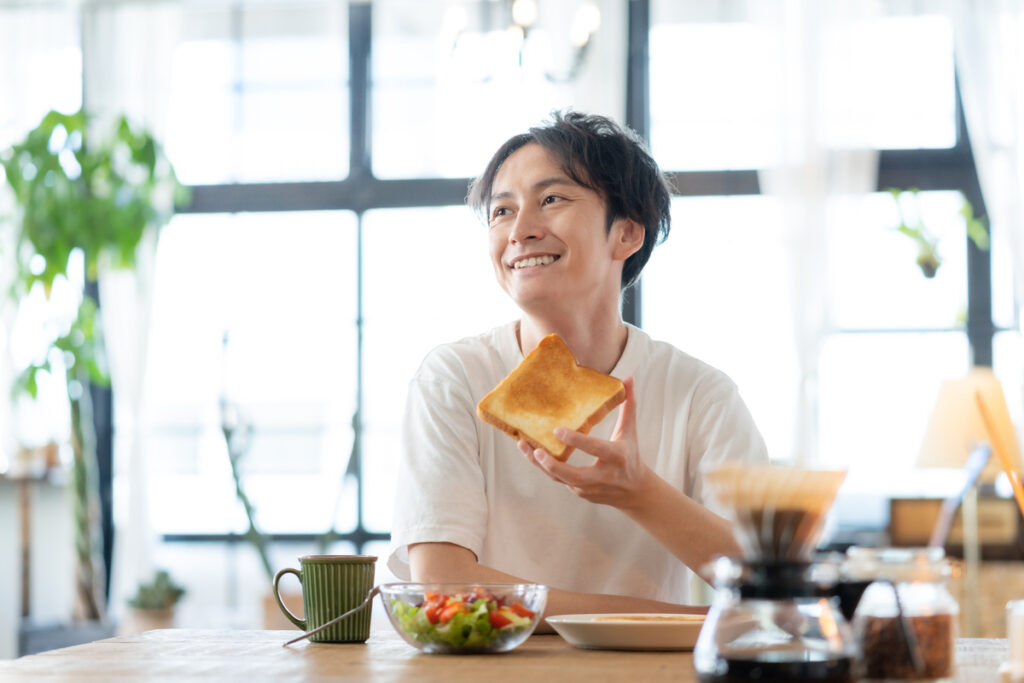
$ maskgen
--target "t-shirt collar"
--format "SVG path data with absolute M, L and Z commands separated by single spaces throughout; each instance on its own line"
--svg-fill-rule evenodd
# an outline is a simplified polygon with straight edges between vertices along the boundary
M 642 331 L 630 323 L 625 323 L 627 330 L 627 341 L 621 356 L 610 374 L 615 377 L 621 379 L 633 375 L 638 365 L 637 356 L 641 342 Z M 518 334 L 521 322 L 517 320 L 508 324 L 502 337 L 503 343 L 506 347 L 504 355 L 513 361 L 511 367 L 517 366 L 525 357 L 520 346 Z

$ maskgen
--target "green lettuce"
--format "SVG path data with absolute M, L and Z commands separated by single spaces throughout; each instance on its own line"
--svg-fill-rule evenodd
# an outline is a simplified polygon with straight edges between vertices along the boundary
M 489 612 L 498 608 L 495 601 L 482 598 L 473 602 L 469 612 L 455 614 L 447 624 L 431 624 L 424 611 L 420 607 L 392 598 L 393 613 L 403 631 L 417 641 L 427 644 L 435 644 L 442 643 L 454 650 L 487 650 L 500 640 L 520 633 L 531 625 L 531 619 L 514 615 L 506 615 L 513 623 L 501 629 L 494 628 L 490 623 Z

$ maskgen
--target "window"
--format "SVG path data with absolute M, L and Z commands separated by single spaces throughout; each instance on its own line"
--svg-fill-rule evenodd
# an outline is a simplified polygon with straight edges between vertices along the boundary
M 380 178 L 472 177 L 481 172 L 492 152 L 505 140 L 546 117 L 553 110 L 571 106 L 578 109 L 618 113 L 624 92 L 623 43 L 615 31 L 604 31 L 587 45 L 586 59 L 575 74 L 577 53 L 569 33 L 585 3 L 581 0 L 543 4 L 535 22 L 525 34 L 513 28 L 508 4 L 482 0 L 454 3 L 438 0 L 379 0 L 373 3 L 372 97 L 373 171 Z M 625 17 L 624 3 L 606 1 L 599 3 L 603 26 L 623 25 Z
M 168 58 L 172 66 L 166 147 L 180 177 L 186 184 L 336 179 L 347 176 L 349 156 L 347 14 L 345 2 L 212 3 L 208 6 L 187 5 L 180 16 L 179 35 Z
M 727 196 L 719 197 L 680 197 L 672 205 L 673 229 L 668 239 L 655 249 L 643 275 L 642 314 L 643 327 L 655 338 L 667 340 L 686 352 L 722 370 L 737 384 L 773 454 L 790 452 L 796 396 L 791 379 L 796 372 L 790 308 L 792 296 L 789 287 L 786 242 L 777 208 L 771 199 L 760 196 Z
M 0 113 L 0 149 L 5 149 L 19 139 L 39 121 L 47 111 L 54 108 L 64 111 L 73 111 L 79 109 L 82 99 L 82 64 L 77 13 L 71 9 L 51 7 L 39 8 L 25 6 L 3 9 L 4 40 L 0 42 L 0 61 L 9 65 L 18 64 L 17 68 L 7 68 L 0 77 L 0 92 L 4 93 L 4 106 Z
M 364 517 L 368 530 L 390 532 L 400 431 L 408 383 L 429 351 L 440 344 L 480 333 L 518 317 L 518 311 L 494 281 L 487 249 L 487 229 L 464 206 L 421 209 L 374 210 L 366 214 L 363 227 L 364 393 L 364 486 L 371 494 L 364 499 Z
M 798 121 L 799 108 L 811 106 L 793 79 L 799 46 L 786 39 L 781 23 L 752 17 L 736 20 L 701 4 L 653 1 L 650 38 L 651 144 L 661 165 L 670 171 L 761 168 L 781 155 L 779 120 Z M 951 147 L 957 138 L 953 70 L 952 29 L 947 19 L 936 16 L 887 16 L 861 22 L 851 21 L 828 27 L 832 35 L 821 38 L 816 72 L 829 75 L 821 80 L 821 99 L 829 104 L 814 121 L 825 128 L 819 133 L 832 144 L 867 142 L 879 149 Z M 868 140 L 861 138 L 864 120 L 871 122 Z M 765 16 L 778 9 L 773 3 L 765 3 Z
M 960 130 L 953 64 L 953 27 L 944 16 L 886 14 L 827 27 L 816 63 L 806 75 L 821 91 L 794 90 L 799 74 L 786 66 L 799 46 L 778 43 L 781 25 L 766 19 L 775 5 L 765 5 L 765 14 L 739 18 L 714 8 L 653 1 L 650 58 L 651 145 L 655 158 L 677 175 L 683 196 L 673 204 L 673 235 L 656 251 L 643 281 L 642 304 L 644 327 L 726 371 L 737 383 L 777 460 L 803 457 L 792 430 L 801 380 L 792 310 L 819 294 L 794 290 L 794 244 L 771 197 L 733 196 L 737 169 L 759 169 L 781 152 L 787 134 L 811 141 L 810 133 L 778 126 L 790 121 L 812 121 L 823 149 L 842 149 L 846 141 L 864 141 L 879 150 L 877 192 L 850 216 L 828 205 L 823 268 L 826 277 L 824 333 L 806 388 L 815 401 L 816 451 L 822 464 L 851 468 L 844 491 L 876 495 L 921 493 L 908 478 L 892 477 L 892 470 L 913 467 L 941 379 L 962 375 L 972 363 L 993 354 L 996 373 L 1017 387 L 1020 363 L 1008 248 L 996 233 L 989 253 L 969 245 L 961 212 L 965 195 L 982 212 L 973 162 Z M 942 264 L 934 278 L 925 278 L 916 265 L 916 245 L 893 229 L 900 222 L 889 187 L 922 188 L 915 200 L 908 192 L 900 198 L 910 221 L 919 216 L 938 238 Z M 984 332 L 989 312 L 968 295 L 973 291 L 991 302 L 996 336 Z M 848 523 L 885 524 L 874 510 L 845 519 Z M 689 197 L 688 182 L 723 194 L 714 198 Z M 946 169 L 941 176 L 927 170 L 935 165 Z
M 303 212 L 226 215 L 179 215 L 165 228 L 159 243 L 145 394 L 148 415 L 153 526 L 161 534 L 244 533 L 248 523 L 236 500 L 221 427 L 219 400 L 223 395 L 236 404 L 253 430 L 250 445 L 241 460 L 247 491 L 257 511 L 260 529 L 269 533 L 322 533 L 336 523 L 341 532 L 355 528 L 355 502 L 336 508 L 352 443 L 351 418 L 355 406 L 356 346 L 356 225 L 351 212 Z

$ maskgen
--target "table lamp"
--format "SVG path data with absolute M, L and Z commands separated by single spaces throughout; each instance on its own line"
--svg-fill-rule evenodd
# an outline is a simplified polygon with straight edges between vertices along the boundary
M 1018 442 L 1002 387 L 989 367 L 975 367 L 970 370 L 965 378 L 943 381 L 930 418 L 917 462 L 917 467 L 962 468 L 967 464 L 970 454 L 979 446 L 991 446 L 994 438 L 999 438 L 1007 446 L 1016 471 L 1021 470 L 1021 459 Z M 980 474 L 980 481 L 992 482 L 1003 469 L 999 458 L 989 458 Z M 997 437 L 990 435 L 983 415 L 977 404 L 975 392 L 980 392 L 990 411 Z
M 943 546 L 957 508 L 962 505 L 963 537 L 967 607 L 967 637 L 978 632 L 978 618 L 980 549 L 977 508 L 977 484 L 993 482 L 1000 472 L 1021 472 L 1021 456 L 1015 430 L 1001 385 L 990 368 L 975 367 L 963 378 L 943 382 L 930 418 L 916 466 L 924 467 L 964 469 L 966 474 L 964 485 L 956 494 L 945 500 L 929 545 Z M 992 457 L 993 448 L 997 449 L 999 457 Z

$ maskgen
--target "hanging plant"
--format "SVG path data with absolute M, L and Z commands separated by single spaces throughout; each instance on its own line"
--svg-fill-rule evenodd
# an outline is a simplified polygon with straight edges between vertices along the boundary
M 938 249 L 939 238 L 926 227 L 921 217 L 918 187 L 905 190 L 889 187 L 888 191 L 894 199 L 900 222 L 894 229 L 913 240 L 917 248 L 916 264 L 926 278 L 934 278 L 943 261 Z M 966 197 L 962 197 L 961 215 L 965 218 L 967 235 L 978 249 L 985 250 L 989 249 L 989 235 L 984 223 L 976 217 L 972 206 Z M 908 197 L 914 207 L 914 221 L 908 220 L 908 216 L 904 209 L 903 197 Z

